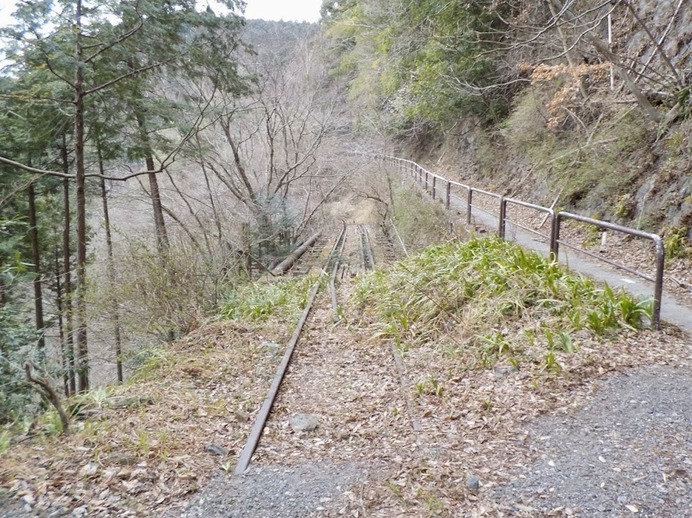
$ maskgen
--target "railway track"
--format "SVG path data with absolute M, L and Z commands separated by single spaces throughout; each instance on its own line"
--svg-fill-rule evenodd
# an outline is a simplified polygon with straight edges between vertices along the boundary
M 329 245 L 329 235 L 320 235 L 314 245 L 310 247 L 306 253 L 297 261 L 289 271 L 289 274 L 293 276 L 301 276 L 306 275 L 316 270 L 319 271 L 325 263 L 323 257 L 325 248 Z
M 385 429 L 412 444 L 416 443 L 416 434 L 412 427 L 410 404 L 402 399 L 403 375 L 399 368 L 400 359 L 390 352 L 367 347 L 368 336 L 335 324 L 339 319 L 339 295 L 349 296 L 350 279 L 375 267 L 375 254 L 367 225 L 344 225 L 339 234 L 320 241 L 295 271 L 308 272 L 320 260 L 321 270 L 329 275 L 328 290 L 322 294 L 319 287 L 325 285 L 318 280 L 311 288 L 306 306 L 287 346 L 284 355 L 234 470 L 235 475 L 245 474 L 251 464 L 281 464 L 330 459 L 346 460 L 356 448 L 363 452 L 371 449 L 373 436 L 379 433 L 375 429 Z M 307 420 L 307 425 L 295 424 L 300 419 Z M 364 411 L 372 401 L 372 412 Z

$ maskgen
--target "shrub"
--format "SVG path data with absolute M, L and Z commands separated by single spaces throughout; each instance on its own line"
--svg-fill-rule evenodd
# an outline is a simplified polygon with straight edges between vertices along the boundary
M 619 329 L 641 328 L 651 319 L 651 304 L 647 301 L 640 301 L 623 291 L 615 291 L 569 271 L 534 252 L 495 238 L 475 239 L 465 243 L 455 242 L 430 247 L 386 270 L 378 270 L 362 279 L 356 292 L 357 301 L 375 315 L 382 335 L 399 343 L 409 344 L 433 339 L 455 328 L 463 335 L 470 337 L 468 344 L 481 350 L 485 359 L 514 350 L 515 346 L 501 329 L 519 328 L 541 321 L 540 336 L 549 349 L 572 352 L 577 346 L 573 337 L 576 332 L 586 332 L 597 337 Z

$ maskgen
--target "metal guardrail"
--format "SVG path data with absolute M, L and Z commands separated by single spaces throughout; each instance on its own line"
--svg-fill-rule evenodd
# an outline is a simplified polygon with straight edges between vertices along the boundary
M 656 329 L 660 328 L 660 319 L 665 251 L 661 237 L 656 234 L 646 233 L 639 230 L 562 211 L 556 212 L 551 209 L 494 193 L 450 180 L 427 170 L 415 162 L 387 155 L 376 155 L 377 157 L 396 165 L 401 172 L 408 173 L 431 194 L 433 199 L 437 199 L 438 184 L 445 184 L 445 193 L 444 204 L 446 209 L 450 210 L 452 197 L 463 203 L 463 199 L 452 193 L 452 188 L 456 187 L 466 191 L 466 223 L 471 225 L 474 193 L 481 194 L 499 200 L 498 235 L 501 239 L 506 239 L 507 222 L 528 232 L 545 238 L 549 242 L 551 258 L 559 260 L 560 245 L 576 250 L 600 261 L 654 283 L 652 324 Z M 599 228 L 619 232 L 652 241 L 655 247 L 656 271 L 654 277 L 645 274 L 573 245 L 560 239 L 561 223 L 565 220 L 573 220 L 592 225 Z M 507 205 L 516 205 L 546 213 L 550 221 L 550 234 L 544 234 L 507 219 Z M 495 217 L 492 213 L 476 205 L 475 209 Z
M 510 222 L 518 227 L 530 233 L 547 239 L 551 246 L 551 251 L 557 260 L 556 250 L 553 249 L 553 246 L 557 220 L 555 216 L 555 210 L 512 198 L 507 198 L 503 197 L 501 201 L 500 216 L 500 230 L 499 234 L 502 239 L 505 239 L 506 223 L 510 221 L 507 217 L 507 205 L 516 205 L 546 213 L 551 222 L 549 235 L 543 234 L 535 230 L 525 226 L 517 222 Z
M 654 283 L 654 296 L 652 316 L 653 320 L 652 324 L 658 329 L 660 325 L 660 315 L 663 285 L 665 250 L 661 237 L 656 234 L 648 233 L 627 227 L 566 212 L 558 212 L 555 216 L 555 220 L 551 252 L 557 261 L 559 257 L 559 248 L 560 244 L 579 251 L 587 255 L 644 279 Z M 619 263 L 614 262 L 585 250 L 576 247 L 559 239 L 562 220 L 574 220 L 601 228 L 623 233 L 652 241 L 655 247 L 656 263 L 656 272 L 653 278 Z

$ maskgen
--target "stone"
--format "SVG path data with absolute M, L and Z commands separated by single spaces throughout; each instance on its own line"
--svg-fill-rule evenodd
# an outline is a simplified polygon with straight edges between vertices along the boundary
M 509 365 L 505 365 L 507 366 L 498 366 L 495 370 L 495 372 L 499 375 L 503 376 L 507 376 L 515 373 L 519 371 L 518 370 L 515 366 Z
M 272 342 L 266 341 L 260 344 L 260 349 L 265 352 L 269 354 L 272 360 L 277 357 L 281 350 L 281 346 L 279 344 Z
M 309 432 L 313 431 L 317 428 L 319 421 L 318 417 L 314 415 L 308 414 L 298 413 L 291 416 L 289 420 L 289 424 L 295 432 Z
M 479 490 L 480 484 L 480 479 L 474 475 L 468 475 L 466 479 L 466 481 L 465 485 L 467 489 L 473 492 L 477 492 Z
M 204 447 L 205 451 L 214 455 L 225 456 L 229 452 L 223 448 L 215 444 L 209 444 Z

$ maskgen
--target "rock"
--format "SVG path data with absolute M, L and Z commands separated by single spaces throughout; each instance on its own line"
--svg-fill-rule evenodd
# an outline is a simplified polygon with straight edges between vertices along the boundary
M 214 455 L 225 456 L 229 452 L 223 448 L 217 445 L 213 444 L 209 444 L 204 447 L 205 451 Z
M 281 350 L 281 346 L 276 343 L 267 341 L 260 343 L 260 349 L 270 354 L 272 360 L 278 355 Z
M 467 489 L 473 492 L 477 492 L 479 490 L 480 484 L 480 479 L 474 475 L 468 475 L 466 479 L 466 481 L 465 485 Z
M 518 372 L 518 370 L 515 366 L 509 365 L 505 365 L 507 366 L 498 366 L 495 370 L 495 371 L 498 375 L 505 376 Z
M 90 462 L 81 468 L 78 474 L 80 478 L 85 478 L 90 477 L 94 475 L 98 472 L 99 468 L 98 464 Z
M 317 428 L 319 420 L 317 416 L 309 414 L 297 413 L 290 417 L 289 424 L 295 432 L 309 432 L 313 431 Z

